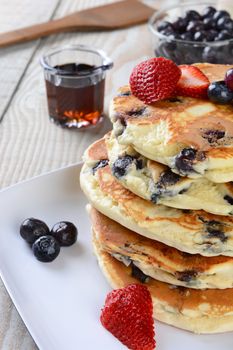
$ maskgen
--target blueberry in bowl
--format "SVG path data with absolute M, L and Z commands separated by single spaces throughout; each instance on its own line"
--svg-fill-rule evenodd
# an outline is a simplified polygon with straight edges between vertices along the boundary
M 198 62 L 205 62 L 223 64 L 233 64 L 233 19 L 226 8 L 220 8 L 215 1 L 204 1 L 199 3 L 195 2 L 188 2 L 178 5 L 168 7 L 156 12 L 149 20 L 149 28 L 152 34 L 153 44 L 153 52 L 155 56 L 164 57 L 172 60 L 177 64 L 190 64 Z

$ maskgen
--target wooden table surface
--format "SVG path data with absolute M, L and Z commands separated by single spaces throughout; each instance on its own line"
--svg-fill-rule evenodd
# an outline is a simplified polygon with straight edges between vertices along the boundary
M 49 171 L 73 164 L 81 160 L 83 152 L 90 143 L 104 135 L 112 126 L 107 118 L 102 126 L 98 130 L 81 132 L 62 129 L 49 121 L 47 109 L 43 72 L 39 64 L 40 57 L 52 48 L 72 44 L 84 44 L 103 49 L 114 60 L 114 68 L 108 72 L 106 81 L 105 110 L 107 114 L 109 101 L 119 86 L 127 83 L 130 72 L 135 63 L 152 55 L 151 40 L 146 24 L 128 29 L 109 32 L 61 34 L 44 39 L 3 49 L 0 50 L 0 189 L 21 181 Z M 110 2 L 112 2 L 107 0 L 0 0 L 0 32 L 11 30 L 24 26 L 60 17 L 78 10 Z M 37 348 L 11 301 L 1 281 L 0 284 L 0 349 L 13 350 L 32 350 Z M 156 1 L 151 1 L 156 7 Z M 173 4 L 176 0 L 170 0 Z M 164 0 L 163 5 L 168 1 Z
M 44 39 L 3 49 L 0 49 L 0 117 L 1 121 L 0 126 L 0 189 L 21 181 L 49 171 L 73 164 L 81 160 L 83 152 L 90 143 L 104 135 L 111 127 L 110 122 L 106 119 L 103 125 L 97 130 L 81 132 L 62 129 L 50 122 L 48 115 L 43 72 L 39 62 L 40 57 L 52 48 L 72 44 L 84 44 L 103 49 L 114 60 L 114 68 L 108 72 L 106 83 L 105 110 L 107 114 L 109 100 L 119 86 L 128 82 L 129 73 L 135 63 L 152 54 L 150 36 L 146 25 L 110 32 L 61 34 Z M 0 0 L 0 32 L 11 30 L 24 26 L 60 17 L 78 10 L 111 2 L 106 0 Z M 37 348 L 11 301 L 2 283 L 0 281 L 0 349 L 13 350 L 32 350 Z

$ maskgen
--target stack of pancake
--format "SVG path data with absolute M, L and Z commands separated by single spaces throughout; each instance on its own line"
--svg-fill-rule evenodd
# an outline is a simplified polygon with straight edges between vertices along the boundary
M 119 288 L 131 283 L 145 283 L 152 294 L 155 318 L 171 325 L 198 333 L 211 333 L 233 331 L 233 184 L 233 105 L 214 105 L 209 101 L 180 96 L 157 102 L 150 106 L 146 105 L 131 94 L 129 86 L 119 89 L 119 94 L 112 101 L 110 115 L 114 130 L 88 148 L 84 157 L 84 164 L 81 174 L 81 185 L 91 204 L 89 208 L 92 224 L 94 249 L 101 267 L 112 287 Z M 212 81 L 222 80 L 229 66 L 204 64 L 197 65 Z

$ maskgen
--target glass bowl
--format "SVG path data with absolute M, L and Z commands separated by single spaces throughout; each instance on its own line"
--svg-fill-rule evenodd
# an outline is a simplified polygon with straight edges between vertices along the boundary
M 187 11 L 194 10 L 200 13 L 208 6 L 212 6 L 219 10 L 228 10 L 226 7 L 213 1 L 204 1 L 199 3 L 193 2 L 188 2 L 178 5 L 165 8 L 160 11 L 154 13 L 154 14 L 149 21 L 149 28 L 152 34 L 153 42 L 153 50 L 156 57 L 165 57 L 172 60 L 177 64 L 190 64 L 199 62 L 203 62 L 227 64 L 233 64 L 233 36 L 231 39 L 218 41 L 209 41 L 203 42 L 183 40 L 167 36 L 158 31 L 158 26 L 161 22 L 166 21 L 172 22 L 176 21 L 179 17 L 183 17 Z

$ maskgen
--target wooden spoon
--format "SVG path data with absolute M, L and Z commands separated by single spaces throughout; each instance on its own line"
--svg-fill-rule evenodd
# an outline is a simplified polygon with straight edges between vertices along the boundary
M 9 32 L 0 34 L 0 47 L 7 46 L 28 41 L 60 32 L 80 31 L 103 30 L 110 30 L 127 27 L 146 22 L 155 10 L 145 5 L 137 0 L 125 0 L 106 5 L 88 9 L 68 15 L 62 18 L 24 28 Z

